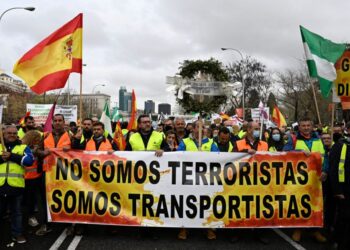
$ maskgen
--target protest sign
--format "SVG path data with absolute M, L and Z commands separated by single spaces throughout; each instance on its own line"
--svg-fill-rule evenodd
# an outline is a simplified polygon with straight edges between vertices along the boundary
M 111 155 L 104 152 L 85 152 L 53 150 L 46 162 L 46 185 L 49 216 L 49 221 L 81 223 L 165 227 L 223 228 L 242 227 L 322 227 L 323 202 L 320 178 L 321 170 L 321 154 L 314 153 L 307 157 L 303 152 L 280 153 L 259 153 L 253 156 L 243 153 L 168 152 L 159 158 L 154 156 L 154 152 L 116 152 Z
M 50 110 L 53 104 L 28 104 L 26 105 L 27 109 L 27 112 L 30 111 L 30 115 L 34 118 L 36 125 L 46 124 L 45 123 L 46 121 Z M 77 121 L 77 105 L 56 105 L 55 112 L 55 114 L 63 114 L 65 118 L 65 120 L 69 122 L 72 121 Z

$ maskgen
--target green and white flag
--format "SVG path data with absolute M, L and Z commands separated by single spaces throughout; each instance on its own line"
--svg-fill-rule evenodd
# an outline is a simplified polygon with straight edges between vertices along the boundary
M 116 122 L 121 121 L 119 122 L 123 121 L 123 117 L 119 112 L 119 110 L 116 106 L 113 111 L 112 118 L 111 117 L 112 122 Z
M 108 132 L 112 137 L 113 135 L 111 124 L 110 112 L 108 103 L 106 101 L 100 120 L 100 122 L 104 123 L 105 131 L 109 131 Z
M 318 79 L 320 86 L 321 92 L 324 97 L 328 96 L 333 85 L 333 82 L 336 78 L 336 73 L 335 64 L 337 60 L 341 57 L 344 52 L 346 48 L 346 44 L 338 44 L 324 38 L 314 33 L 313 33 L 301 26 L 300 25 L 300 29 L 304 48 L 308 67 L 310 76 Z

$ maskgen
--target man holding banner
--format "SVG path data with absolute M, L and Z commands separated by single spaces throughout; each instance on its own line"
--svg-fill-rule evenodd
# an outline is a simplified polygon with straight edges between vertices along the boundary
M 71 141 L 69 133 L 65 130 L 65 120 L 63 115 L 61 114 L 55 114 L 53 120 L 53 131 L 45 135 L 44 144 L 44 148 L 49 150 L 50 149 L 54 148 L 69 149 L 71 148 Z
M 193 123 L 193 130 L 189 137 L 187 138 L 182 139 L 177 150 L 180 151 L 200 151 L 215 152 L 219 152 L 219 150 L 217 146 L 214 142 L 214 141 L 207 138 L 202 139 L 202 142 L 200 146 L 199 142 L 200 138 L 203 138 L 203 130 L 202 129 L 202 134 L 200 137 L 199 134 L 199 122 L 198 120 Z M 188 232 L 186 228 L 181 228 L 179 233 L 178 234 L 178 239 L 182 240 L 186 240 Z M 207 238 L 210 240 L 215 240 L 216 238 L 216 234 L 214 230 L 212 229 L 208 229 L 207 232 Z
M 325 152 L 324 147 L 322 141 L 314 131 L 313 133 L 313 123 L 310 118 L 306 117 L 298 121 L 299 127 L 299 132 L 297 133 L 296 140 L 294 147 L 295 150 L 302 151 L 307 155 L 314 152 L 321 154 L 322 158 L 322 164 L 324 164 L 324 156 Z M 312 233 L 316 240 L 321 243 L 325 243 L 327 240 L 318 230 Z M 297 242 L 300 242 L 302 233 L 301 229 L 297 229 L 293 231 L 292 239 Z M 322 166 L 319 167 L 322 169 Z
M 104 137 L 104 124 L 101 122 L 96 122 L 93 126 L 93 136 L 85 145 L 85 150 L 90 151 L 108 151 L 109 153 L 113 153 L 113 151 L 117 151 L 119 149 L 118 148 L 114 141 Z
M 126 146 L 125 151 L 155 151 L 155 156 L 161 157 L 164 151 L 171 151 L 168 145 L 164 139 L 162 134 L 153 130 L 150 119 L 148 115 L 140 115 L 137 120 L 138 128 L 138 132 L 132 134 Z

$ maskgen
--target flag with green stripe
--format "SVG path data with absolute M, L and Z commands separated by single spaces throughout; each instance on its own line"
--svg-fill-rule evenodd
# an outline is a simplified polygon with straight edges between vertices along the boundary
M 327 98 L 333 85 L 333 82 L 336 78 L 336 72 L 335 65 L 336 61 L 340 58 L 346 49 L 346 44 L 338 44 L 324 38 L 314 33 L 313 33 L 301 26 L 300 25 L 300 29 L 304 48 L 308 67 L 309 71 L 310 77 L 317 78 L 319 82 L 322 95 Z

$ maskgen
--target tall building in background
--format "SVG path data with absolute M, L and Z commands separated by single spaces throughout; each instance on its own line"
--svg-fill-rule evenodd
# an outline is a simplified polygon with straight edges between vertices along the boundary
M 131 112 L 132 97 L 132 93 L 130 92 L 125 92 L 124 94 L 124 98 L 123 102 L 124 102 L 123 106 L 125 109 L 123 111 Z
M 162 103 L 158 105 L 158 114 L 164 113 L 162 114 L 166 115 L 171 115 L 171 105 L 167 103 Z
M 127 93 L 126 87 L 125 86 L 121 86 L 119 90 L 119 110 L 126 111 L 127 111 L 127 105 L 125 105 L 125 100 L 124 102 L 125 97 L 125 93 Z
M 155 104 L 153 100 L 149 100 L 145 101 L 144 109 L 144 113 L 146 114 L 155 113 Z

